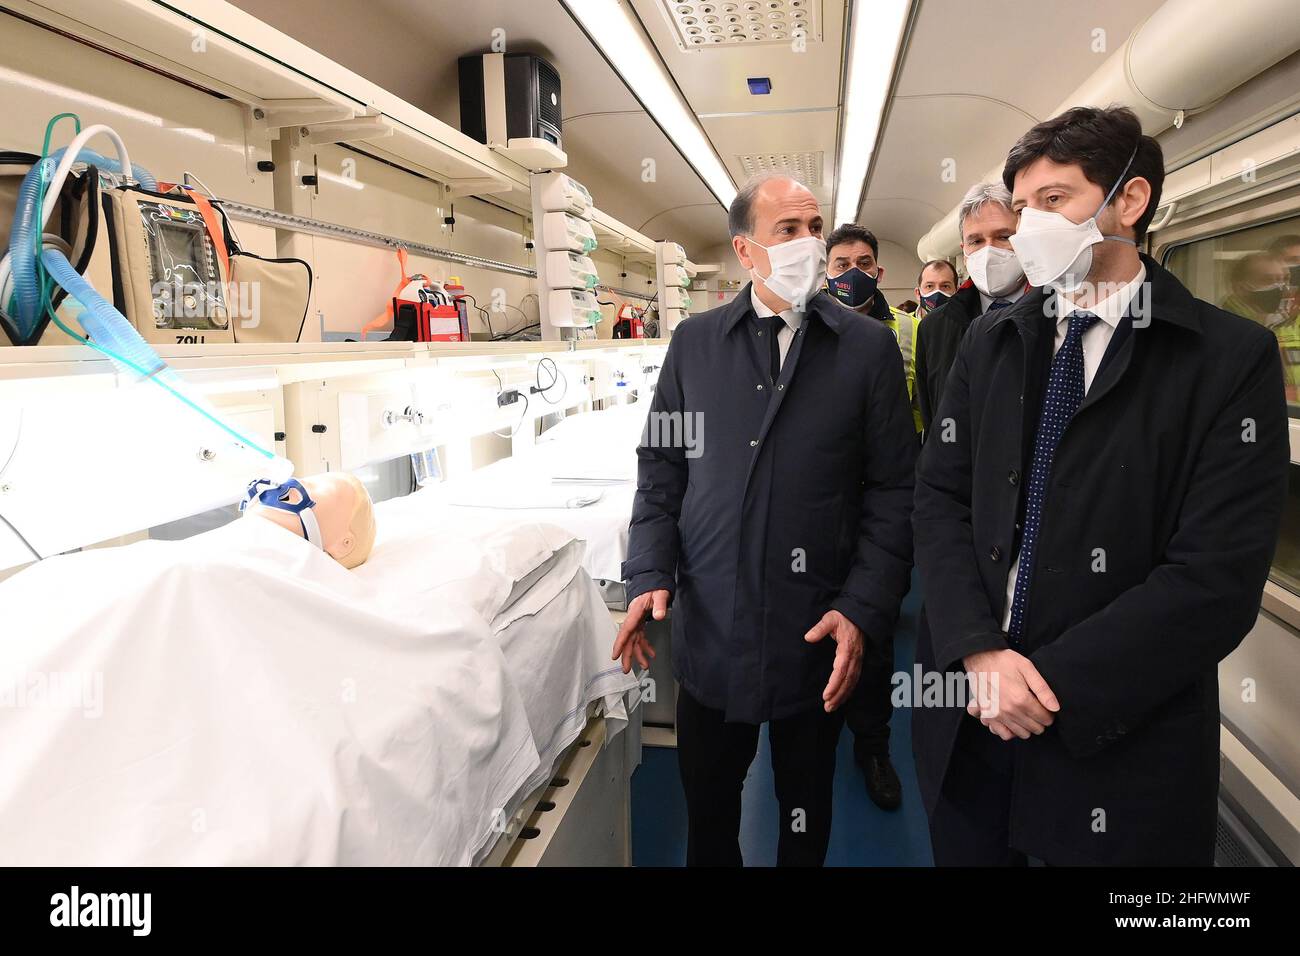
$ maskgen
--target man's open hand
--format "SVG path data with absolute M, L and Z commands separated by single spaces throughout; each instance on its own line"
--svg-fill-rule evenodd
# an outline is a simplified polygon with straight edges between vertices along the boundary
M 643 669 L 649 668 L 649 659 L 656 657 L 655 652 L 645 635 L 645 623 L 647 612 L 653 615 L 654 620 L 663 620 L 667 614 L 670 592 L 664 588 L 639 594 L 630 604 L 626 616 L 613 645 L 612 660 L 622 659 L 622 669 L 624 673 L 630 673 L 633 656 Z
M 805 640 L 810 643 L 818 642 L 828 635 L 836 641 L 837 647 L 832 674 L 823 694 L 825 712 L 833 712 L 846 701 L 854 690 L 859 678 L 864 650 L 864 638 L 861 630 L 839 611 L 830 610 L 805 634 Z

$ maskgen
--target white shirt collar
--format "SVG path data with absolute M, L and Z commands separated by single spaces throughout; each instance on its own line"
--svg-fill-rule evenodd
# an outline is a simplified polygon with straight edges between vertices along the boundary
M 778 314 L 762 302 L 758 297 L 755 286 L 751 285 L 751 303 L 755 313 L 760 318 L 773 316 Z M 802 321 L 793 309 L 787 309 L 779 313 L 786 325 L 793 331 L 797 331 Z
M 1097 316 L 1113 329 L 1117 327 L 1140 288 L 1146 277 L 1145 265 L 1140 264 L 1139 269 L 1133 279 L 1105 298 L 1094 303 L 1085 310 Z M 1070 314 L 1081 309 L 1068 298 L 1057 290 L 1057 325 L 1068 321 Z
M 1023 283 L 1013 292 L 1005 295 L 994 297 L 986 295 L 984 292 L 977 290 L 980 297 L 982 308 L 982 313 L 986 313 L 993 302 L 998 300 L 1002 300 L 1012 303 L 1022 297 L 1025 291 L 1025 287 Z

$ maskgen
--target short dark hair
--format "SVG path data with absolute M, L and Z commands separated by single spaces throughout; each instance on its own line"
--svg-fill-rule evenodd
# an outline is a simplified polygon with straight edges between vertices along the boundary
M 925 271 L 934 266 L 946 266 L 952 273 L 954 285 L 958 285 L 958 275 L 955 266 L 949 261 L 945 259 L 935 259 L 925 262 L 918 274 L 917 283 L 917 287 L 920 287 L 922 278 Z
M 877 239 L 872 232 L 863 226 L 855 223 L 845 223 L 832 231 L 826 239 L 827 254 L 837 245 L 855 242 L 864 242 L 871 248 L 873 257 L 879 259 L 878 243 Z
M 1076 107 L 1034 126 L 1009 151 L 1002 174 L 1003 184 L 1011 191 L 1017 173 L 1043 157 L 1063 165 L 1078 165 L 1088 181 L 1109 192 L 1121 175 L 1125 177 L 1120 189 L 1132 178 L 1145 178 L 1151 186 L 1150 202 L 1134 226 L 1136 241 L 1142 240 L 1159 204 L 1165 174 L 1162 150 L 1155 138 L 1143 134 L 1140 120 L 1131 109 L 1120 105 L 1106 108 Z M 1124 171 L 1131 155 L 1132 161 Z

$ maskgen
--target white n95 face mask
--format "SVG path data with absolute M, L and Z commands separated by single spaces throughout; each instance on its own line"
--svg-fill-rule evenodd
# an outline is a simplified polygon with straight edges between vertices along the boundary
M 974 285 L 981 293 L 992 298 L 1010 294 L 1025 281 L 1025 273 L 1015 253 L 998 246 L 986 245 L 966 258 L 967 271 Z
M 770 276 L 759 276 L 756 270 L 751 270 L 751 275 L 756 281 L 760 281 L 777 296 L 793 305 L 797 311 L 803 311 L 807 303 L 820 289 L 826 281 L 826 249 L 824 240 L 815 236 L 808 236 L 781 243 L 765 246 L 752 239 L 748 240 L 767 251 L 771 268 Z
M 1136 246 L 1136 242 L 1126 237 L 1101 234 L 1096 219 L 1105 209 L 1122 183 L 1137 151 L 1136 146 L 1123 171 L 1091 218 L 1081 223 L 1075 223 L 1062 214 L 1025 207 L 1021 209 L 1018 230 L 1009 239 L 1030 284 L 1036 287 L 1051 286 L 1068 293 L 1077 290 L 1086 278 L 1092 266 L 1093 254 L 1092 247 L 1104 240 L 1120 241 Z

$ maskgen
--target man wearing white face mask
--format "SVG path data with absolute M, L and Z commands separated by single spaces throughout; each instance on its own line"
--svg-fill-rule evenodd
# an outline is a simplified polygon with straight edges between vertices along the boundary
M 1137 249 L 1159 203 L 1164 174 L 1161 149 L 1129 109 L 1078 107 L 1034 127 L 1011 149 L 1002 174 L 1021 219 L 1010 242 L 1035 288 L 1011 305 L 976 319 L 959 346 L 938 415 L 953 428 L 926 441 L 918 469 L 914 518 L 917 562 L 927 597 L 917 649 L 919 667 L 969 679 L 972 699 L 915 711 L 914 745 L 936 862 L 943 865 L 1024 865 L 1029 857 L 1064 865 L 1209 865 L 1214 858 L 1219 740 L 1217 667 L 1254 625 L 1281 521 L 1289 462 L 1287 415 L 1277 343 L 1267 329 L 1194 298 L 1172 274 Z
M 946 379 L 961 340 L 972 321 L 992 309 L 1000 309 L 1018 300 L 1028 286 L 1008 238 L 1017 230 L 1011 195 L 1001 183 L 979 183 L 968 191 L 959 209 L 959 232 L 969 278 L 948 301 L 926 316 L 919 330 L 916 359 L 916 394 L 924 429 L 930 431 L 940 404 Z
M 676 328 L 661 370 L 640 448 L 638 482 L 624 572 L 630 608 L 613 650 L 626 669 L 646 662 L 645 619 L 662 619 L 672 601 L 672 664 L 680 687 L 677 700 L 678 757 L 688 813 L 687 863 L 702 865 L 739 865 L 740 792 L 757 748 L 761 724 L 767 723 L 780 817 L 777 862 L 782 865 L 821 865 L 828 847 L 836 747 L 843 722 L 843 706 L 855 690 L 867 640 L 878 648 L 892 632 L 911 576 L 910 508 L 916 441 L 897 342 L 884 324 L 838 305 L 824 290 L 826 258 L 820 210 L 813 193 L 787 176 L 770 176 L 743 186 L 731 207 L 729 225 L 737 258 L 754 279 L 731 303 L 687 319 Z M 699 439 L 685 448 L 683 433 Z

